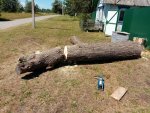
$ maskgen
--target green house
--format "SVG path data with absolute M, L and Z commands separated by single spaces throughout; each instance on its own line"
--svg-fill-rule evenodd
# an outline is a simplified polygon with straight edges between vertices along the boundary
M 145 46 L 149 49 L 150 49 L 150 7 L 142 7 L 140 8 L 133 8 L 126 10 L 124 17 L 124 19 L 122 31 L 124 31 L 130 33 L 130 39 L 132 40 L 134 37 L 145 38 L 146 42 Z
M 98 4 L 97 5 L 96 13 L 94 12 L 96 14 L 95 19 L 95 23 L 100 25 L 102 28 L 103 32 L 107 35 L 111 36 L 114 31 L 122 31 L 122 27 L 124 24 L 124 22 L 126 18 L 124 18 L 124 17 L 126 10 L 133 8 L 140 8 L 150 6 L 150 0 L 99 0 Z

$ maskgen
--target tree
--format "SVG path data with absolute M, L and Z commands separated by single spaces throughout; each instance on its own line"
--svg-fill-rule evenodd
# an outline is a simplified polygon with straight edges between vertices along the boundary
M 17 12 L 23 12 L 24 11 L 24 7 L 19 3 Z
M 37 4 L 35 6 L 35 12 L 40 12 L 41 10 Z
M 32 2 L 27 0 L 26 1 L 25 8 L 25 12 L 32 12 Z
M 50 9 L 46 9 L 42 8 L 40 12 L 46 13 L 50 13 L 52 11 Z
M 2 5 L 2 0 L 0 0 L 0 15 L 1 17 Z
M 7 12 L 17 12 L 19 8 L 20 5 L 18 4 L 20 4 L 18 0 L 1 0 L 1 10 Z
M 93 0 L 65 0 L 64 2 L 65 8 L 65 12 L 70 15 L 72 16 L 76 14 L 74 13 L 91 13 L 92 12 L 94 7 L 93 6 Z
M 52 11 L 55 13 L 62 14 L 62 2 L 59 0 L 55 0 L 53 4 L 52 5 Z
M 25 12 L 29 12 L 27 13 L 32 12 L 32 2 L 27 0 L 26 1 L 25 8 Z M 37 4 L 33 7 L 35 8 L 35 12 L 40 12 L 40 10 L 41 10 Z

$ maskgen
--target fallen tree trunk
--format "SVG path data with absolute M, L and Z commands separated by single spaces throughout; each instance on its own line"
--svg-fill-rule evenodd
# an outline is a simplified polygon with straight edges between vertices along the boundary
M 88 63 L 86 62 L 92 63 L 100 62 L 115 61 L 119 60 L 134 59 L 138 58 L 142 55 L 141 54 L 142 49 L 140 45 L 132 42 L 121 42 L 119 43 L 105 43 L 83 44 L 79 45 L 67 46 L 65 47 L 67 51 L 67 54 L 65 54 L 65 57 L 68 62 L 83 63 Z
M 52 67 L 54 67 L 60 64 L 66 63 L 67 64 L 73 63 L 82 64 L 108 62 L 116 61 L 120 60 L 133 59 L 140 58 L 141 56 L 142 48 L 139 44 L 132 42 L 120 42 L 118 43 L 103 43 L 85 44 L 80 44 L 68 46 L 63 47 L 65 48 L 58 47 L 41 53 L 35 54 L 25 57 L 20 58 L 16 70 L 17 73 L 20 74 L 28 72 L 32 72 L 37 70 L 41 68 Z
M 19 63 L 17 65 L 16 70 L 17 74 L 22 74 L 28 72 L 32 72 L 42 68 L 53 67 L 59 64 L 64 62 L 64 55 L 63 51 L 64 52 L 63 48 L 59 47 L 58 47 L 51 49 L 47 51 L 41 53 L 39 52 L 35 53 L 31 55 L 19 58 Z

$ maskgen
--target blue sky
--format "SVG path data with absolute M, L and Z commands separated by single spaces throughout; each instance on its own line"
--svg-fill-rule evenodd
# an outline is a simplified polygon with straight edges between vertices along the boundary
M 53 4 L 54 0 L 35 0 L 35 3 L 38 4 L 39 7 L 42 8 L 48 9 L 52 8 L 52 2 Z M 22 5 L 24 6 L 25 5 L 25 1 L 27 0 L 19 0 Z M 31 0 L 29 0 L 29 1 L 30 1 Z

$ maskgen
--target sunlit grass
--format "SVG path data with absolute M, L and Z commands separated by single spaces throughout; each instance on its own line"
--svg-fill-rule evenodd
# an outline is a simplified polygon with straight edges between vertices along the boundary
M 91 113 L 112 112 L 112 111 L 117 113 L 122 112 L 149 112 L 150 108 L 149 104 L 150 100 L 147 98 L 150 94 L 149 88 L 150 84 L 149 79 L 150 79 L 149 62 L 142 59 L 128 61 L 116 62 L 105 64 L 84 65 L 72 66 L 63 67 L 43 73 L 36 77 L 34 77 L 28 80 L 22 79 L 21 76 L 28 76 L 26 75 L 17 76 L 15 72 L 15 67 L 17 63 L 20 56 L 27 55 L 37 50 L 42 51 L 46 50 L 50 48 L 58 46 L 71 45 L 70 41 L 70 37 L 74 35 L 80 38 L 81 41 L 90 43 L 93 42 L 110 42 L 110 39 L 101 32 L 85 32 L 80 30 L 79 23 L 79 19 L 77 18 L 66 16 L 57 17 L 42 21 L 36 23 L 36 29 L 32 29 L 31 24 L 22 25 L 22 26 L 1 31 L 0 32 L 0 90 L 0 109 L 2 109 L 13 112 L 20 112 L 20 109 L 25 112 L 32 112 L 54 113 L 58 112 L 71 113 Z M 113 92 L 118 86 L 128 87 L 128 92 L 120 102 L 113 100 L 110 96 Z M 93 78 L 101 74 L 105 75 L 104 76 L 105 82 L 105 88 L 104 92 L 97 90 L 97 80 Z

